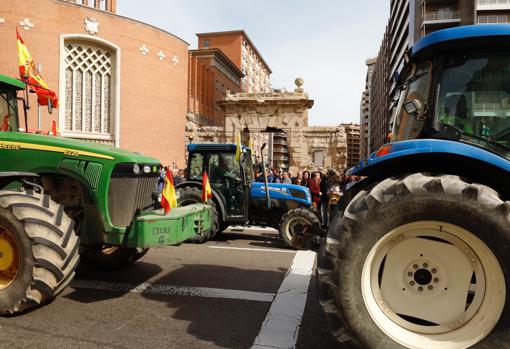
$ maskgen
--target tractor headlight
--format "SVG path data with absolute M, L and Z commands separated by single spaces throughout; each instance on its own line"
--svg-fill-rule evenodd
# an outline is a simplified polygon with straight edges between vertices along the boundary
M 143 172 L 147 174 L 151 172 L 151 167 L 147 165 L 146 164 L 143 168 Z
M 136 175 L 140 174 L 140 166 L 138 164 L 134 164 L 133 167 L 133 173 L 138 174 Z

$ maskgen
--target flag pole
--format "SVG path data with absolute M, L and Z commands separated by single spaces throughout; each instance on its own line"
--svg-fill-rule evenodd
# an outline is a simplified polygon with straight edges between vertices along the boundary
M 25 98 L 26 104 L 24 104 L 24 110 L 25 128 L 25 133 L 28 133 L 28 110 L 30 109 L 29 98 L 28 84 L 25 84 Z
M 37 129 L 40 130 L 41 130 L 41 109 L 39 103 L 37 103 L 37 116 L 38 114 Z M 39 62 L 37 65 L 37 69 L 40 73 L 41 71 L 41 65 Z

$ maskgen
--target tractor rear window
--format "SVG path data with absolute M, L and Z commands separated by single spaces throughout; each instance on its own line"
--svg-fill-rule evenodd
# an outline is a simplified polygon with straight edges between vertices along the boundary
M 199 153 L 193 153 L 191 159 L 190 158 L 189 175 L 189 179 L 192 180 L 202 180 L 203 168 L 203 161 L 204 159 L 203 154 Z

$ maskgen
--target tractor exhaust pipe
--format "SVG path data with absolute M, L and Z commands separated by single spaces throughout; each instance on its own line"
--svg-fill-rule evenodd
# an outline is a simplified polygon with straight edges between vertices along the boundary
M 262 168 L 262 173 L 264 177 L 265 186 L 265 190 L 266 200 L 267 209 L 270 209 L 271 207 L 271 203 L 268 186 L 268 180 L 266 174 L 265 175 L 266 165 L 264 159 L 263 151 L 267 144 L 265 143 L 264 143 L 261 148 L 261 157 L 263 169 Z

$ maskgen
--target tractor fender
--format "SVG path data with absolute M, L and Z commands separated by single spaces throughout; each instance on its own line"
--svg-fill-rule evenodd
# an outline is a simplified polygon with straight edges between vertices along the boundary
M 510 198 L 510 186 L 506 184 L 510 171 L 510 160 L 475 145 L 454 141 L 431 139 L 420 139 L 393 143 L 385 145 L 348 171 L 347 175 L 366 176 L 373 182 L 387 178 L 408 173 L 423 172 L 430 172 L 457 175 L 475 182 L 489 186 L 496 190 L 506 198 Z
M 218 191 L 213 188 L 211 188 L 213 197 L 213 201 L 214 201 L 221 217 L 224 222 L 226 218 L 225 199 L 223 197 Z M 201 191 L 203 187 L 202 182 L 194 181 L 184 181 L 175 186 L 175 190 L 176 189 L 187 187 L 194 187 L 200 189 Z

